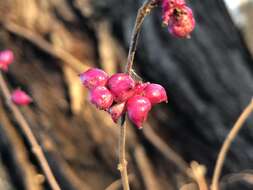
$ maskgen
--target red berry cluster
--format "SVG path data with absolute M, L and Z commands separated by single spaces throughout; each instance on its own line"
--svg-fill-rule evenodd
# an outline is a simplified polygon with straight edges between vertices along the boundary
M 111 116 L 115 124 L 123 114 L 127 112 L 129 119 L 140 129 L 142 128 L 142 124 L 147 118 L 148 113 L 153 105 L 166 101 L 167 103 L 167 97 L 165 89 L 161 85 L 157 84 L 147 83 L 143 83 L 139 81 L 135 81 L 130 75 L 123 73 L 117 73 L 109 77 L 109 75 L 102 70 L 96 68 L 92 68 L 79 75 L 83 85 L 89 89 L 89 101 L 93 104 L 99 109 L 107 111 Z
M 167 26 L 169 31 L 173 36 L 185 38 L 183 37 L 189 37 L 190 34 L 193 30 L 195 26 L 195 20 L 193 16 L 192 10 L 187 6 L 186 5 L 185 0 L 162 0 L 163 18 L 163 23 Z

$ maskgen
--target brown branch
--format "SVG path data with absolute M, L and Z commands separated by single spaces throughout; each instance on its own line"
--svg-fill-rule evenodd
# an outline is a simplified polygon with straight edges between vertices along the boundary
M 141 27 L 145 18 L 158 3 L 160 1 L 156 0 L 146 0 L 142 6 L 143 7 L 139 8 L 136 19 L 134 28 L 132 32 L 131 42 L 130 45 L 127 62 L 126 69 L 126 73 L 130 74 L 132 69 L 133 63 L 138 42 L 139 36 L 141 29 Z
M 61 48 L 54 46 L 37 34 L 27 29 L 12 22 L 8 21 L 8 22 L 3 23 L 4 28 L 8 31 L 27 40 L 41 49 L 47 53 L 57 58 L 62 61 L 74 70 L 79 73 L 83 71 L 83 70 L 87 70 L 90 66 L 86 65 L 79 60 L 68 52 Z
M 130 44 L 128 57 L 126 67 L 125 69 L 125 73 L 130 74 L 132 70 L 133 63 L 136 50 L 139 36 L 141 27 L 145 18 L 150 12 L 152 9 L 158 2 L 158 0 L 146 0 L 142 6 L 138 11 L 136 19 L 134 28 L 132 32 L 132 38 Z M 121 177 L 124 190 L 129 190 L 129 185 L 127 173 L 127 162 L 125 158 L 125 147 L 126 133 L 125 116 L 123 116 L 122 119 L 122 123 L 120 127 L 119 148 L 119 158 L 120 162 L 118 166 L 118 170 L 119 169 L 121 173 Z
M 218 190 L 219 188 L 218 182 L 220 177 L 224 162 L 225 159 L 228 151 L 231 145 L 231 144 L 237 135 L 239 131 L 242 127 L 246 120 L 252 112 L 253 110 L 253 98 L 247 107 L 246 107 L 236 122 L 226 138 L 220 150 L 216 163 L 212 180 L 211 190 Z
M 154 171 L 144 149 L 141 145 L 137 145 L 135 149 L 135 159 L 140 172 L 142 176 L 143 182 L 144 180 L 145 188 L 147 190 L 157 190 L 161 189 L 161 188 L 158 181 L 157 182 L 157 177 Z
M 126 132 L 126 127 L 125 116 L 122 116 L 122 122 L 120 128 L 119 146 L 119 159 L 118 170 L 120 171 L 121 175 L 122 182 L 123 188 L 125 190 L 129 190 L 129 183 L 127 173 L 127 162 L 125 156 L 125 150 Z
M 106 188 L 105 190 L 117 190 L 121 187 L 122 183 L 122 181 L 123 180 L 119 179 L 117 180 L 112 183 L 107 187 Z M 129 176 L 129 180 L 130 182 L 134 179 L 134 175 L 133 174 L 129 174 L 128 178 Z
M 149 125 L 146 125 L 143 130 L 143 132 L 145 136 L 150 143 L 169 160 L 175 164 L 181 171 L 185 173 L 190 177 L 192 177 L 192 175 L 187 172 L 190 171 L 190 168 L 189 168 L 187 163 L 171 148 L 157 135 Z
M 1 134 L 8 138 L 10 142 L 10 149 L 12 149 L 14 155 L 13 155 L 16 159 L 17 164 L 20 168 L 22 172 L 22 181 L 24 181 L 25 187 L 26 190 L 40 190 L 43 188 L 41 183 L 39 183 L 37 179 L 40 175 L 35 169 L 31 162 L 29 160 L 28 152 L 22 140 L 22 138 L 15 127 L 10 122 L 7 111 L 3 108 L 3 105 L 1 101 L 0 106 L 0 120 L 4 129 L 5 134 Z
M 6 101 L 7 105 L 12 112 L 22 131 L 29 142 L 31 146 L 32 150 L 32 151 L 38 160 L 39 163 L 47 179 L 49 184 L 53 190 L 59 190 L 61 189 L 53 174 L 44 154 L 39 144 L 36 139 L 36 138 L 31 129 L 31 128 L 20 111 L 15 104 L 12 103 L 10 99 L 11 95 L 7 85 L 5 81 L 1 72 L 0 70 L 0 88 L 4 97 Z
M 191 169 L 193 177 L 197 183 L 199 188 L 199 190 L 208 190 L 208 187 L 207 182 L 205 177 L 206 171 L 206 167 L 204 165 L 200 165 L 198 162 L 194 161 L 192 161 L 190 165 L 191 165 Z

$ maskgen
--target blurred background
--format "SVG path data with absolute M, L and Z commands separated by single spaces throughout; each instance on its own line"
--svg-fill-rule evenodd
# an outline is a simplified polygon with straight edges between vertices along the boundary
M 0 49 L 12 49 L 15 54 L 15 62 L 10 67 L 10 71 L 4 75 L 11 89 L 19 87 L 28 92 L 35 102 L 30 106 L 20 108 L 41 145 L 57 180 L 63 190 L 97 190 L 104 189 L 120 177 L 117 167 L 117 148 L 119 128 L 106 113 L 96 110 L 87 100 L 87 92 L 80 83 L 78 74 L 90 67 L 99 67 L 111 74 L 122 71 L 125 63 L 132 29 L 137 11 L 143 2 L 142 0 L 0 0 Z M 187 174 L 187 169 L 192 161 L 196 161 L 206 169 L 206 179 L 210 182 L 216 158 L 222 143 L 233 124 L 253 96 L 253 21 L 253 0 L 228 0 L 192 1 L 188 0 L 189 6 L 193 9 L 197 25 L 190 39 L 174 39 L 161 24 L 161 8 L 156 8 L 146 19 L 142 30 L 134 67 L 143 80 L 161 84 L 165 87 L 169 97 L 169 103 L 155 106 L 151 112 L 143 130 L 137 130 L 128 121 L 127 138 L 127 151 L 128 169 L 130 176 L 131 189 L 161 190 L 174 189 L 198 189 L 196 183 Z M 26 139 L 15 119 L 8 108 L 0 91 L 0 190 L 45 190 L 50 189 Z M 252 118 L 250 118 L 233 144 L 226 160 L 221 179 L 221 189 L 253 189 L 253 137 Z M 119 184 L 113 189 L 121 189 Z

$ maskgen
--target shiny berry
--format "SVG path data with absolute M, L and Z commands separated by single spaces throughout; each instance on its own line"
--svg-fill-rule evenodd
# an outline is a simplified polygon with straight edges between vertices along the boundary
M 182 37 L 180 38 L 188 37 L 193 30 L 195 26 L 195 20 L 193 16 L 192 10 L 186 6 L 185 6 L 175 9 L 174 10 L 173 16 L 172 16 L 170 24 L 168 28 L 170 33 L 174 36 L 177 37 Z
M 104 86 L 98 86 L 94 88 L 89 92 L 89 101 L 93 104 L 98 108 L 102 110 L 108 110 L 112 104 L 113 102 L 113 96 L 111 92 Z
M 19 89 L 17 89 L 13 91 L 11 95 L 11 98 L 12 102 L 18 105 L 27 105 L 31 103 L 32 102 L 32 98 L 23 91 Z
M 151 108 L 151 104 L 148 98 L 138 95 L 131 97 L 127 102 L 127 111 L 129 119 L 137 126 L 137 128 L 141 129 L 142 127 L 143 122 L 146 121 L 148 114 Z
M 0 54 L 0 69 L 4 71 L 8 71 L 8 66 L 13 62 L 14 58 L 13 52 L 10 50 L 3 50 L 5 51 L 1 51 Z
M 157 84 L 154 84 L 152 83 L 147 85 L 143 92 L 143 96 L 144 96 L 149 99 L 152 105 L 154 105 L 158 103 L 165 102 L 163 101 L 167 102 L 167 95 L 165 90 L 161 85 Z
M 130 75 L 123 73 L 119 73 L 115 74 L 108 79 L 107 86 L 114 96 L 114 101 L 118 102 L 123 102 L 125 101 L 132 96 L 133 96 L 134 92 L 135 82 L 130 76 Z
M 89 89 L 92 89 L 98 86 L 104 86 L 106 83 L 109 77 L 107 73 L 106 74 L 103 70 L 96 68 L 92 68 L 80 74 L 79 76 L 83 85 Z
M 126 102 L 121 102 L 123 103 L 116 104 L 111 107 L 108 112 L 110 113 L 112 119 L 116 124 L 118 120 L 122 115 L 125 111 L 125 106 Z

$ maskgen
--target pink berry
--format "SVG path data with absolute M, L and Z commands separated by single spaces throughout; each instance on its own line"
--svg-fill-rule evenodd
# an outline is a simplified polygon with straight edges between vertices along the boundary
M 146 121 L 148 114 L 151 108 L 151 104 L 148 98 L 138 95 L 131 97 L 127 102 L 127 111 L 129 119 L 136 125 L 138 129 L 141 129 L 142 127 L 143 122 Z
M 18 105 L 27 105 L 31 103 L 32 102 L 32 98 L 23 91 L 19 89 L 17 89 L 13 91 L 11 95 L 11 98 L 12 102 Z
M 0 54 L 0 69 L 2 69 L 4 71 L 8 71 L 8 66 L 13 62 L 14 58 L 13 52 L 10 50 L 3 50 L 5 51 L 1 51 Z
M 112 104 L 113 102 L 113 96 L 111 92 L 104 86 L 97 86 L 91 90 L 89 94 L 89 98 L 90 102 L 96 106 L 98 108 L 102 110 L 108 110 Z
M 175 9 L 173 15 L 171 19 L 171 22 L 168 29 L 171 34 L 176 37 L 182 37 L 180 38 L 188 37 L 193 30 L 195 26 L 195 20 L 193 16 L 192 10 L 188 7 L 186 6 L 182 6 L 182 7 Z
M 98 86 L 105 86 L 106 83 L 109 77 L 107 73 L 106 74 L 103 70 L 96 68 L 92 68 L 80 74 L 79 76 L 81 80 L 83 85 L 89 89 L 92 89 Z
M 114 121 L 116 124 L 118 120 L 122 115 L 125 111 L 125 106 L 126 102 L 121 102 L 123 103 L 116 104 L 111 107 L 108 112 L 109 112 L 111 116 L 113 121 Z
M 152 84 L 148 84 L 146 88 L 145 88 L 143 92 L 143 97 L 144 95 L 147 99 L 148 98 L 152 105 L 154 105 L 158 103 L 160 103 L 164 101 L 167 102 L 167 95 L 165 90 L 161 85 L 157 84 L 156 84 L 150 83 Z
M 186 4 L 184 0 L 163 0 L 162 3 L 163 17 L 162 15 L 163 24 L 168 25 L 171 17 L 173 14 L 175 8 L 183 6 Z
M 134 87 L 135 95 L 142 95 L 143 94 L 143 90 L 151 83 L 147 82 L 145 83 L 140 82 L 137 82 L 135 88 Z
M 107 84 L 108 88 L 112 93 L 114 96 L 114 101 L 118 102 L 123 102 L 125 101 L 132 96 L 133 96 L 134 92 L 135 82 L 128 74 L 122 73 L 118 73 L 116 74 L 115 74 L 109 78 Z

